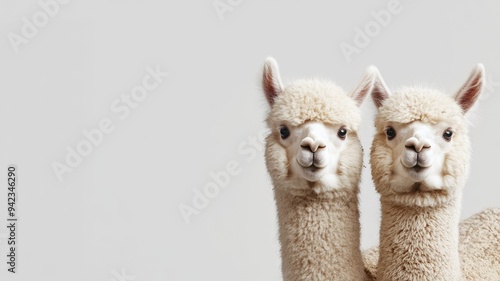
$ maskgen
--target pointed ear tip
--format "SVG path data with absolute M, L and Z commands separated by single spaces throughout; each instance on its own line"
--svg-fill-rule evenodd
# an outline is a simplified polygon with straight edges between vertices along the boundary
M 484 65 L 482 63 L 478 63 L 475 67 L 475 72 L 479 72 L 483 74 L 484 74 L 485 70 Z
M 266 58 L 265 63 L 267 65 L 277 65 L 277 61 L 272 57 L 270 56 Z
M 370 65 L 365 69 L 369 72 L 379 72 L 377 67 L 374 65 Z
M 365 73 L 373 79 L 375 78 L 379 78 L 380 80 L 381 75 L 379 70 L 378 69 L 375 65 L 369 65 L 366 69 Z

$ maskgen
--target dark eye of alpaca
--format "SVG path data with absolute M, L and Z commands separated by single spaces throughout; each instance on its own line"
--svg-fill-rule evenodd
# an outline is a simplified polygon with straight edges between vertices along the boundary
M 288 128 L 286 126 L 282 126 L 281 128 L 280 126 L 280 135 L 283 140 L 288 138 L 290 136 L 290 132 Z
M 391 140 L 395 138 L 396 136 L 396 132 L 393 127 L 389 127 L 386 129 L 386 133 L 388 140 Z
M 447 141 L 451 141 L 452 135 L 453 137 L 453 132 L 449 129 L 447 129 L 443 134 L 443 138 Z
M 338 131 L 338 133 L 337 134 L 340 139 L 344 140 L 346 137 L 347 133 L 347 129 L 345 127 L 341 127 Z

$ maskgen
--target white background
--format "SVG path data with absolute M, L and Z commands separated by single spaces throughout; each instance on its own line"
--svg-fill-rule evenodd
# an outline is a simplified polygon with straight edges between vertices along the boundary
M 2 187 L 0 194 L 0 220 L 6 221 L 6 170 L 8 164 L 16 163 L 19 170 L 18 203 L 18 275 L 7 274 L 5 261 L 7 228 L 0 227 L 0 280 L 260 280 L 281 280 L 275 209 L 271 184 L 264 165 L 263 154 L 247 142 L 263 131 L 267 105 L 260 89 L 261 67 L 267 55 L 277 58 L 284 81 L 317 76 L 333 80 L 349 92 L 355 88 L 368 64 L 377 65 L 390 88 L 413 83 L 425 83 L 451 94 L 463 83 L 476 63 L 484 63 L 490 84 L 482 97 L 471 132 L 474 153 L 470 178 L 464 192 L 462 218 L 467 217 L 488 207 L 500 207 L 500 187 L 497 182 L 498 168 L 494 160 L 500 158 L 498 126 L 500 95 L 500 6 L 497 1 L 400 1 L 399 10 L 385 26 L 373 29 L 369 43 L 347 59 L 340 49 L 342 42 L 355 46 L 356 27 L 364 30 L 374 19 L 372 13 L 387 9 L 388 1 L 229 1 L 232 10 L 219 14 L 212 1 L 74 0 L 60 7 L 57 13 L 16 51 L 8 36 L 13 33 L 22 36 L 23 16 L 33 23 L 33 16 L 42 10 L 38 1 L 1 1 L 0 6 L 0 68 L 0 164 Z M 94 130 L 105 117 L 113 121 L 114 128 L 71 173 L 65 173 L 61 183 L 52 169 L 53 162 L 65 164 L 66 146 L 74 148 L 85 139 L 82 130 Z M 378 245 L 379 203 L 371 180 L 368 160 L 365 156 L 361 194 L 362 249 Z M 196 215 L 190 216 L 188 225 L 182 216 L 178 206 L 192 205 L 195 190 L 201 190 L 213 180 L 209 173 L 223 171 L 232 160 L 238 163 L 240 172 Z M 113 102 L 139 85 L 147 74 L 146 67 L 157 67 L 171 74 L 123 119 L 110 108 Z M 367 157 L 373 131 L 374 106 L 368 98 L 363 105 L 363 123 L 360 134 Z

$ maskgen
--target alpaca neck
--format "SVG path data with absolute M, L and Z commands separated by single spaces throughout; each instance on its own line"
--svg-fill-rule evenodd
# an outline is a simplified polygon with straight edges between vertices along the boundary
M 460 269 L 458 247 L 459 200 L 454 200 L 438 207 L 415 207 L 401 206 L 382 199 L 382 219 L 380 235 L 380 254 L 377 275 L 377 280 L 460 280 Z
M 279 188 L 275 188 L 275 195 L 278 213 L 282 260 L 283 277 L 285 281 L 308 280 L 365 280 L 364 268 L 361 255 L 359 241 L 360 231 L 357 192 L 341 198 L 336 197 L 335 191 L 330 192 L 332 196 L 328 198 L 312 194 L 304 196 L 295 196 Z

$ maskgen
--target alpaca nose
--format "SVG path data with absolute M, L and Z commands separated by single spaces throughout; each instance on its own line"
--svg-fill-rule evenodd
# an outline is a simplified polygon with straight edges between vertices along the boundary
M 327 147 L 326 146 L 326 142 L 323 139 L 312 134 L 310 136 L 306 137 L 302 140 L 300 144 L 302 148 L 307 148 L 313 153 L 314 153 L 319 150 L 318 149 Z
M 427 149 L 431 148 L 431 141 L 427 138 L 426 138 L 421 134 L 417 132 L 413 136 L 406 140 L 405 145 L 406 149 L 413 149 L 415 152 L 420 153 L 423 149 Z

